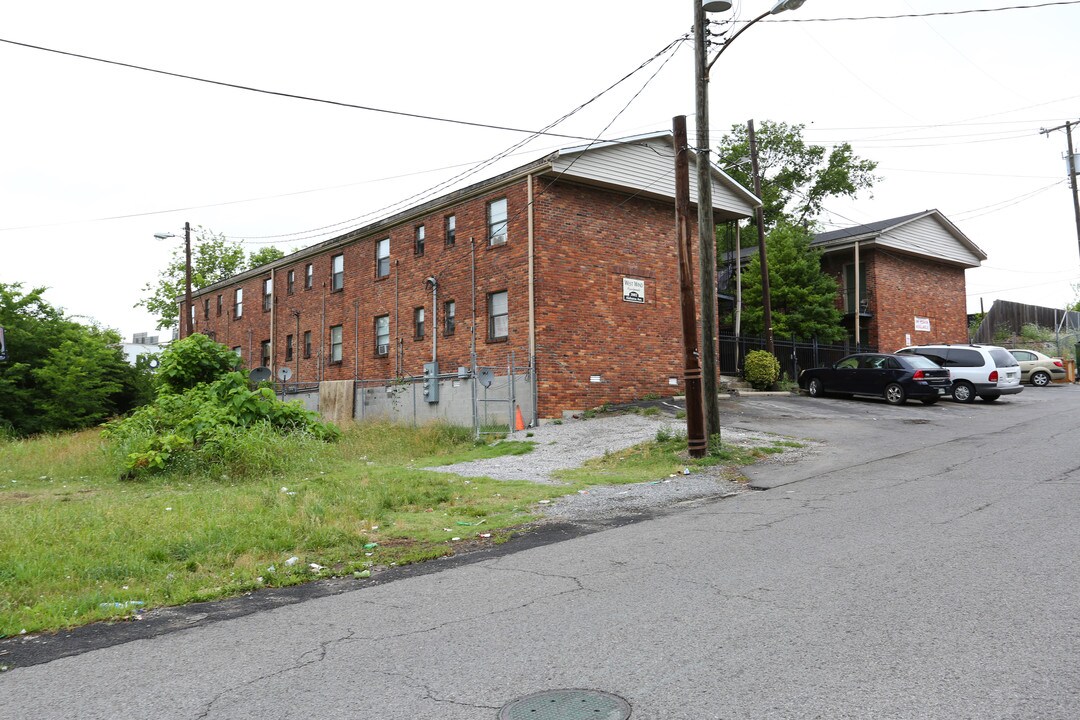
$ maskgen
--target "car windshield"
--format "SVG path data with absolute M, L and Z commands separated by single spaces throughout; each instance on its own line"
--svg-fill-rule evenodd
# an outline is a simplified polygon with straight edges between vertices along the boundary
M 1001 348 L 990 348 L 989 352 L 997 367 L 1011 367 L 1019 365 L 1016 358 L 1009 352 Z
M 903 362 L 907 364 L 910 367 L 916 369 L 936 369 L 940 367 L 939 365 L 927 357 L 920 355 L 905 355 Z

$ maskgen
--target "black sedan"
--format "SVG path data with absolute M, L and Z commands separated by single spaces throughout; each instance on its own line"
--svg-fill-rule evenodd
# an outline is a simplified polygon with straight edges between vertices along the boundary
M 821 397 L 828 393 L 882 397 L 888 402 L 895 405 L 903 404 L 908 398 L 917 399 L 928 405 L 933 404 L 950 390 L 951 380 L 949 371 L 923 356 L 876 353 L 861 353 L 845 357 L 830 367 L 808 369 L 801 372 L 798 381 L 800 388 L 805 389 L 811 397 Z

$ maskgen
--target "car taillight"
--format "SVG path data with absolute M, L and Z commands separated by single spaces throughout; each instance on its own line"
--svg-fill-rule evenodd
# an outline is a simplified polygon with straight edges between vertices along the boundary
M 998 374 L 997 370 L 995 370 L 990 373 L 989 378 L 988 377 L 989 382 L 997 382 L 998 380 Z
M 1062 361 L 1060 360 L 1054 360 L 1054 365 L 1058 367 L 1064 367 Z
M 917 380 L 924 379 L 925 377 L 923 370 L 919 369 L 920 370 L 916 370 L 913 376 L 913 379 Z

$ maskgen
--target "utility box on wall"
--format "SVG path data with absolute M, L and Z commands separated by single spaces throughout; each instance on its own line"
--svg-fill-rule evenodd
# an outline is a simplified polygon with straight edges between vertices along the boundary
M 423 395 L 425 400 L 429 403 L 438 403 L 439 399 L 439 371 L 437 362 L 429 362 L 424 364 L 423 371 Z

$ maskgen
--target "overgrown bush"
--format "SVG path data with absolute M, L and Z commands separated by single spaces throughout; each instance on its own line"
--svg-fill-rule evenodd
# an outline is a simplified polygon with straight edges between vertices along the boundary
M 744 363 L 744 374 L 746 381 L 750 383 L 753 388 L 759 390 L 765 390 L 773 386 L 780 377 L 780 364 L 773 354 L 763 350 L 756 350 L 747 354 Z
M 240 363 L 240 358 L 226 346 L 216 342 L 204 335 L 196 333 L 171 344 L 160 358 L 160 366 L 157 373 L 162 392 L 181 393 L 202 383 L 210 383 L 237 369 Z
M 244 373 L 232 371 L 238 359 L 228 348 L 201 335 L 193 335 L 170 346 L 162 355 L 160 369 L 161 386 L 157 399 L 126 418 L 107 424 L 105 432 L 112 461 L 120 477 L 137 478 L 148 474 L 169 472 L 210 477 L 251 477 L 290 464 L 290 457 L 300 452 L 310 453 L 311 445 L 339 439 L 340 431 L 333 425 L 319 421 L 317 414 L 304 409 L 299 402 L 281 403 L 269 387 L 250 388 Z

